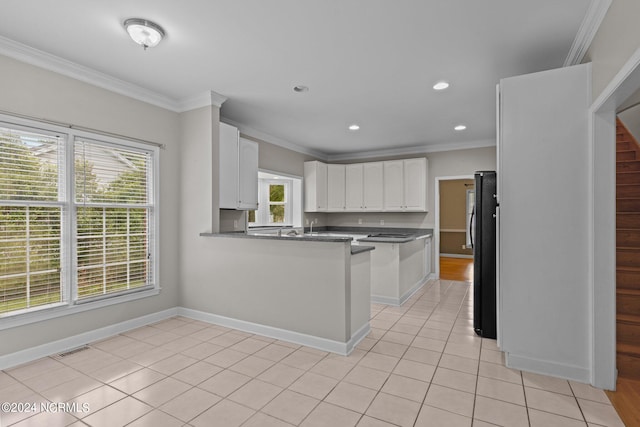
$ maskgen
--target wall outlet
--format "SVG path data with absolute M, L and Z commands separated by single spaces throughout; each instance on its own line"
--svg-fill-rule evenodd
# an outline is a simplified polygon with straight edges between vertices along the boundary
M 466 245 L 462 245 L 462 249 L 467 249 Z
M 238 227 L 238 221 L 236 220 L 234 220 L 234 229 L 237 229 Z
M 358 218 L 358 224 L 361 225 L 362 223 L 362 218 Z
M 305 220 L 305 225 L 309 225 L 309 220 L 307 217 Z
M 382 227 L 385 223 L 385 222 L 382 218 L 380 221 L 380 225 L 382 225 Z
M 318 223 L 318 219 L 316 218 L 314 218 L 313 223 L 316 224 Z

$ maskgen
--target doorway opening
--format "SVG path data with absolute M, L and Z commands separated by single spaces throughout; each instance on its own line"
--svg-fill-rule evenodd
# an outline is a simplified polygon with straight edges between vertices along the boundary
M 434 234 L 435 250 L 435 265 L 436 275 L 439 279 L 473 282 L 473 256 L 471 227 L 471 214 L 475 199 L 475 183 L 473 175 L 464 176 L 436 177 L 435 206 L 436 213 Z

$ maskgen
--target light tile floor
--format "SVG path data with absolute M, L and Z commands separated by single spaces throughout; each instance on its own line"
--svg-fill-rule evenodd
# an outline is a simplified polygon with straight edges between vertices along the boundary
M 88 349 L 64 357 L 52 356 L 0 373 L 0 402 L 76 402 L 81 410 L 84 403 L 90 411 L 0 413 L 0 426 L 173 426 L 270 427 L 298 425 L 303 427 L 464 426 L 484 427 L 489 426 L 623 426 L 604 393 L 587 385 L 506 368 L 495 341 L 476 337 L 472 327 L 473 306 L 470 286 L 467 282 L 431 281 L 401 307 L 372 305 L 371 332 L 350 356 L 346 357 L 180 317 L 136 329 L 90 345 Z

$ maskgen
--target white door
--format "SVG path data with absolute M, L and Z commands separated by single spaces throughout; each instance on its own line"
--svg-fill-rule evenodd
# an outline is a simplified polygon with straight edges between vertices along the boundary
M 363 163 L 355 164 L 346 165 L 345 170 L 345 208 L 349 211 L 360 211 L 364 209 L 363 200 L 364 193 L 363 182 Z
M 404 209 L 404 185 L 403 160 L 397 160 L 393 161 L 387 161 L 383 162 L 384 168 L 384 210 L 389 211 L 400 211 Z
M 239 175 L 238 207 L 241 209 L 247 209 L 254 210 L 258 208 L 258 152 L 259 146 L 257 142 L 251 141 L 240 137 L 238 150 L 239 156 Z
M 427 162 L 426 158 L 404 159 L 404 206 L 406 210 L 419 211 L 426 211 L 426 198 Z
M 345 165 L 339 164 L 329 164 L 327 167 L 327 197 L 328 203 L 327 207 L 329 211 L 345 211 Z
M 383 162 L 369 162 L 363 164 L 363 207 L 365 211 L 383 211 L 383 184 L 384 186 Z
M 220 123 L 219 139 L 219 154 L 220 158 L 219 169 L 220 188 L 219 189 L 219 198 L 220 208 L 227 209 L 238 209 L 238 174 L 239 170 L 238 153 L 238 145 L 239 133 L 237 128 L 224 123 Z

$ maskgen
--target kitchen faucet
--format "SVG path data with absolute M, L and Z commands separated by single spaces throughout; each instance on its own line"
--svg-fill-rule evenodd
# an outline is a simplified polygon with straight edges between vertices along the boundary
M 314 233 L 313 232 L 313 220 L 310 224 L 310 234 Z

